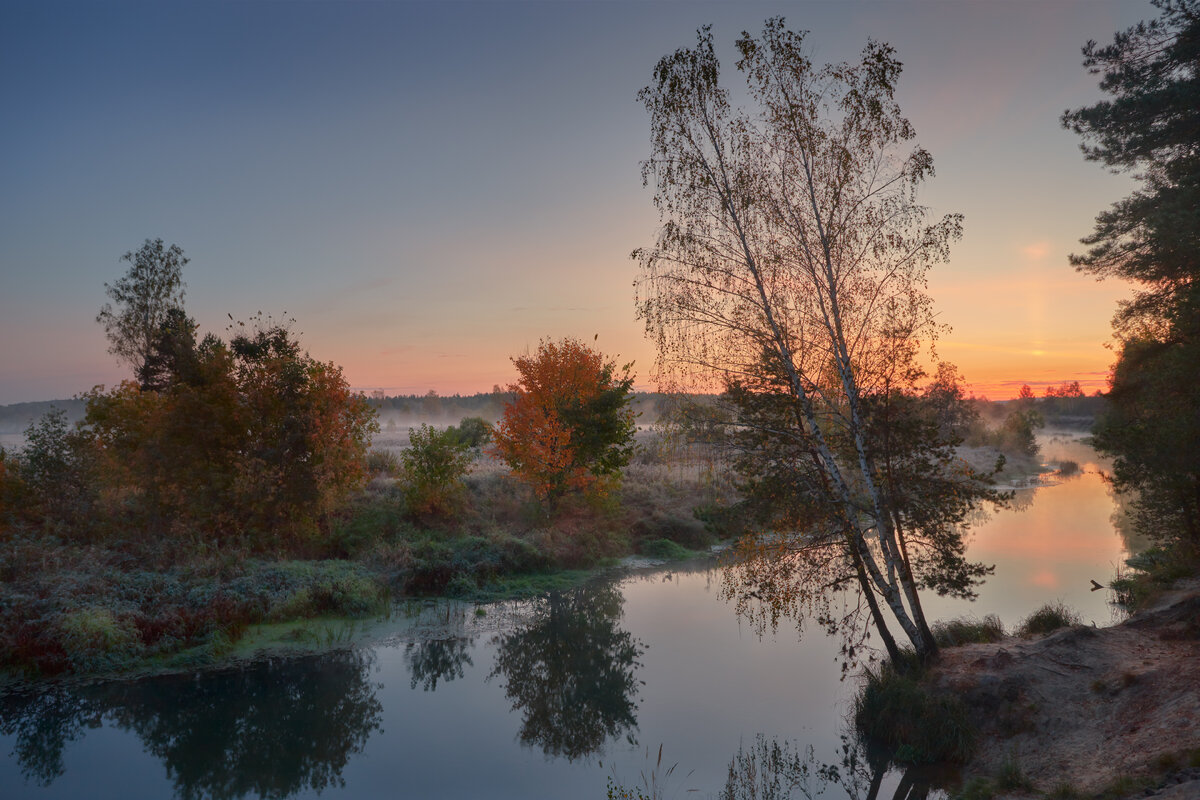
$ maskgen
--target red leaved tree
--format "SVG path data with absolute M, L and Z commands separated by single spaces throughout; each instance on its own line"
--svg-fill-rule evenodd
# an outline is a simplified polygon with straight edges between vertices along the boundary
M 507 387 L 514 397 L 505 407 L 495 431 L 492 453 L 503 459 L 517 476 L 531 486 L 542 499 L 556 498 L 572 491 L 603 491 L 617 479 L 633 454 L 634 414 L 630 406 L 633 379 L 630 363 L 618 369 L 616 363 L 574 338 L 565 338 L 559 342 L 542 340 L 536 354 L 512 359 L 520 376 L 518 382 Z

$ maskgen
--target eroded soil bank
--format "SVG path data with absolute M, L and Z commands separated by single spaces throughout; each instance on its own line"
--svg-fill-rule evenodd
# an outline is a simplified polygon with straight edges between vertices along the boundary
M 1200 578 L 1181 583 L 1148 608 L 1113 628 L 1071 627 L 1034 640 L 1014 639 L 947 649 L 931 677 L 936 684 L 965 698 L 981 728 L 981 744 L 965 775 L 993 776 L 1015 762 L 1033 787 L 1004 796 L 1035 797 L 1070 786 L 1081 798 L 1109 791 L 1120 781 L 1150 783 L 1156 797 L 1200 798 L 1200 779 L 1192 780 L 1195 770 L 1185 769 L 1200 744 Z M 1161 787 L 1163 774 L 1174 775 L 1175 782 Z M 1147 796 L 1144 787 L 1135 796 Z

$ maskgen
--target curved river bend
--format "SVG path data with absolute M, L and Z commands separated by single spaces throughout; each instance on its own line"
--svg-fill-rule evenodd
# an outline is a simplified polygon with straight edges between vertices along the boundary
M 631 787 L 677 763 L 663 782 L 666 796 L 716 797 L 738 746 L 751 747 L 759 735 L 782 741 L 820 761 L 838 761 L 853 680 L 842 681 L 834 640 L 788 628 L 759 639 L 718 596 L 720 576 L 709 563 L 633 574 L 532 603 L 498 604 L 477 615 L 440 606 L 427 612 L 438 624 L 364 648 L 315 656 L 272 659 L 241 668 L 0 696 L 0 796 L 7 798 L 351 798 L 605 798 L 608 780 Z M 1108 591 L 1090 592 L 1091 578 L 1106 584 L 1128 548 L 1114 528 L 1115 509 L 1092 451 L 1069 439 L 1043 441 L 1046 459 L 1075 459 L 1085 472 L 1055 485 L 1020 491 L 1016 505 L 976 524 L 969 555 L 997 567 L 974 604 L 931 597 L 927 610 L 934 619 L 997 613 L 1009 628 L 1042 604 L 1061 598 L 1099 626 L 1115 620 Z M 878 778 L 878 798 L 890 798 L 904 779 L 897 773 L 873 777 L 867 765 L 863 792 L 830 786 L 823 797 L 869 796 L 871 778 Z

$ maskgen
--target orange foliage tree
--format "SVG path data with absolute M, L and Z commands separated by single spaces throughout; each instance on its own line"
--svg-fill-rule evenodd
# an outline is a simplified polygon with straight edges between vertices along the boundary
M 557 342 L 542 340 L 536 354 L 512 359 L 520 377 L 518 382 L 508 387 L 514 398 L 504 406 L 502 418 L 495 428 L 493 453 L 503 459 L 517 476 L 530 485 L 541 499 L 553 499 L 572 491 L 605 491 L 619 476 L 634 450 L 635 415 L 629 404 L 633 385 L 632 363 L 619 367 L 600 352 L 571 337 Z
M 103 504 L 112 514 L 123 515 L 150 535 L 195 535 L 216 543 L 233 539 L 257 549 L 285 550 L 318 534 L 321 523 L 365 478 L 365 455 L 371 433 L 377 428 L 373 412 L 362 397 L 350 391 L 339 367 L 310 358 L 282 325 L 263 323 L 225 343 L 210 335 L 197 345 L 192 322 L 164 332 L 159 349 L 174 352 L 151 390 L 129 380 L 106 392 L 101 386 L 86 395 L 87 411 L 83 429 L 95 445 Z

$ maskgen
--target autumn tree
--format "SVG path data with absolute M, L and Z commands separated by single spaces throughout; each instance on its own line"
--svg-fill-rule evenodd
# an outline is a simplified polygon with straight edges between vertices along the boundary
M 242 542 L 256 549 L 289 549 L 314 539 L 322 521 L 365 479 L 365 450 L 377 423 L 364 398 L 351 391 L 339 367 L 310 358 L 284 325 L 261 319 L 240 329 L 228 344 L 210 334 L 196 343 L 194 323 L 185 318 L 176 325 L 167 325 L 159 339 L 163 366 L 150 390 L 128 380 L 109 390 L 98 388 L 88 394 L 84 429 L 95 442 L 105 496 L 134 513 L 148 535 L 173 534 Z
M 506 404 L 493 435 L 493 452 L 505 461 L 519 478 L 528 483 L 541 498 L 556 498 L 575 490 L 602 490 L 617 478 L 632 456 L 636 417 L 630 406 L 633 378 L 630 364 L 618 368 L 615 362 L 576 339 L 566 338 L 558 342 L 542 340 L 536 354 L 512 359 L 520 379 L 508 387 L 513 398 Z
M 915 133 L 894 99 L 901 65 L 888 45 L 869 41 L 859 62 L 816 67 L 807 56 L 803 36 L 772 18 L 758 37 L 745 34 L 736 40 L 753 110 L 734 109 L 720 79 L 711 31 L 701 28 L 696 45 L 660 59 L 651 84 L 638 95 L 650 114 L 652 153 L 643 166 L 643 179 L 653 186 L 663 225 L 655 245 L 634 252 L 641 265 L 639 313 L 659 350 L 659 368 L 667 380 L 725 386 L 747 434 L 757 435 L 761 451 L 779 456 L 759 459 L 802 516 L 743 542 L 744 567 L 727 572 L 727 590 L 740 600 L 761 598 L 768 611 L 809 612 L 833 631 L 863 630 L 867 618 L 894 660 L 901 652 L 890 629 L 896 624 L 922 658 L 937 652 L 919 600 L 921 588 L 968 594 L 983 572 L 961 558 L 963 512 L 989 496 L 977 477 L 949 455 L 947 439 L 932 439 L 934 428 L 918 421 L 921 348 L 939 333 L 924 285 L 929 266 L 947 259 L 949 243 L 961 234 L 961 217 L 952 214 L 930 223 L 915 194 L 934 169 L 930 154 L 912 143 Z M 888 474 L 898 461 L 936 488 L 925 503 Z M 857 611 L 835 619 L 827 598 L 837 588 L 857 589 Z M 947 516 L 929 515 L 932 503 L 957 491 L 966 500 Z M 912 418 L 903 435 L 887 418 L 899 414 Z M 892 451 L 885 448 L 888 431 L 894 434 Z
M 1097 216 L 1095 230 L 1082 241 L 1089 249 L 1070 258 L 1075 268 L 1099 277 L 1117 277 L 1132 281 L 1139 288 L 1131 300 L 1121 304 L 1114 318 L 1118 357 L 1112 373 L 1109 395 L 1110 408 L 1095 430 L 1097 448 L 1114 455 L 1114 485 L 1134 494 L 1138 528 L 1162 540 L 1180 540 L 1200 548 L 1200 421 L 1200 279 L 1200 3 L 1195 0 L 1152 0 L 1160 15 L 1116 34 L 1110 45 L 1089 41 L 1083 49 L 1084 67 L 1097 76 L 1108 99 L 1063 114 L 1062 124 L 1082 136 L 1084 156 L 1113 170 L 1134 173 L 1140 188 Z
M 124 253 L 122 260 L 131 264 L 126 274 L 112 284 L 105 283 L 105 290 L 111 302 L 105 303 L 95 319 L 103 326 L 110 343 L 109 351 L 120 360 L 133 368 L 136 379 L 145 386 L 149 377 L 145 372 L 156 337 L 171 311 L 181 309 L 184 295 L 182 269 L 189 261 L 177 245 L 166 247 L 161 239 L 146 239 L 140 250 Z

